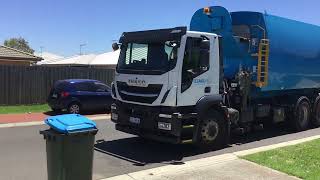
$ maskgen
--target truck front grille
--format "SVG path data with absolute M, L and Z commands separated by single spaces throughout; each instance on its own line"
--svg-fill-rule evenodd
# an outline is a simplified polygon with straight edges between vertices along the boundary
M 160 84 L 150 84 L 146 87 L 129 86 L 126 82 L 123 82 L 117 81 L 117 86 L 119 94 L 123 100 L 129 101 L 136 102 L 151 104 L 157 99 L 161 91 L 162 87 L 162 85 Z

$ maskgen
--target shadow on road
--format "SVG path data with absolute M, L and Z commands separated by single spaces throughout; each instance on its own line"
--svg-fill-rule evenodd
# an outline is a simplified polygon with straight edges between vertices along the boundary
M 184 158 L 183 157 L 195 155 L 201 153 L 205 153 L 191 145 L 179 145 L 167 144 L 155 142 L 148 141 L 138 137 L 133 137 L 131 138 L 127 138 L 109 141 L 97 141 L 97 144 L 95 144 L 95 150 L 116 157 L 133 163 L 134 165 L 141 166 L 148 164 L 158 163 L 177 164 L 184 164 L 180 161 Z
M 208 152 L 200 149 L 192 145 L 179 145 L 167 144 L 155 142 L 148 141 L 138 137 L 133 137 L 131 138 L 127 138 L 109 141 L 99 140 L 95 145 L 95 150 L 108 155 L 131 162 L 135 165 L 140 166 L 156 163 L 173 164 L 183 164 L 182 159 L 186 157 L 207 153 Z M 230 141 L 230 146 L 225 148 L 226 149 L 217 150 L 217 154 L 221 154 L 224 152 L 231 152 L 236 151 L 236 147 L 248 143 L 261 140 L 292 133 L 281 126 L 272 126 L 260 131 L 251 133 L 244 135 L 233 135 Z

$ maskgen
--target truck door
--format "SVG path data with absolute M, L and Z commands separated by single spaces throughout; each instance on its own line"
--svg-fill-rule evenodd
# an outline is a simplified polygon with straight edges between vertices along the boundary
M 177 106 L 190 106 L 195 105 L 200 98 L 206 95 L 217 94 L 219 93 L 219 63 L 218 38 L 211 38 L 204 36 L 199 37 L 187 37 L 186 39 L 185 48 L 181 71 L 181 81 L 178 90 L 178 98 Z

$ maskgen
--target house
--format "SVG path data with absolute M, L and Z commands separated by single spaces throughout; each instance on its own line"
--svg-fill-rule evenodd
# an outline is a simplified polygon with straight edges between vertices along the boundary
M 102 68 L 109 69 L 115 69 L 115 68 L 117 64 L 120 53 L 120 50 L 115 50 L 117 51 L 113 51 L 100 54 L 95 54 L 79 55 L 66 58 L 59 59 L 48 61 L 44 61 L 46 60 L 37 63 L 37 65 L 50 66 L 67 66 L 88 67 Z
M 35 52 L 34 55 L 44 58 L 42 59 L 44 60 L 37 62 L 37 65 L 48 64 L 48 63 L 57 61 L 65 58 L 65 57 L 55 54 L 48 52 L 44 52 L 38 53 L 40 52 Z
M 8 47 L 1 45 L 0 46 L 0 65 L 20 65 L 29 66 L 34 64 L 37 62 L 42 60 L 43 58 L 36 56 L 32 54 L 28 53 L 18 50 Z

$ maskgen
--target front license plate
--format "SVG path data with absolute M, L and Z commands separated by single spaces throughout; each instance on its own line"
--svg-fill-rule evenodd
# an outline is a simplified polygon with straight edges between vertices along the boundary
M 136 124 L 140 124 L 140 118 L 132 117 L 130 117 L 129 120 L 131 123 Z
M 56 94 L 52 94 L 52 98 L 57 98 L 58 95 Z
M 164 130 L 168 130 L 169 132 L 171 129 L 171 123 L 159 122 L 158 123 L 158 129 Z

